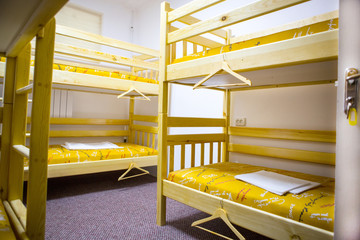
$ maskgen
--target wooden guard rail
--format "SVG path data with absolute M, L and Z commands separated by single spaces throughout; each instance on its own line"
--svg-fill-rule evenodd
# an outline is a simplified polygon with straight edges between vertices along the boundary
M 185 168 L 185 160 L 186 148 L 190 146 L 191 158 L 190 166 L 192 167 L 196 166 L 196 146 L 200 144 L 200 165 L 204 165 L 206 161 L 210 164 L 221 161 L 222 149 L 222 142 L 225 142 L 225 134 L 221 133 L 214 134 L 193 134 L 171 135 L 167 135 L 167 143 L 169 147 L 169 171 L 173 171 L 175 162 L 176 161 L 180 160 L 180 167 L 181 169 Z M 225 119 L 221 118 L 198 118 L 176 117 L 168 117 L 167 127 L 225 127 Z M 176 159 L 175 152 L 175 148 L 180 148 L 180 155 L 176 155 L 181 159 Z M 206 145 L 208 145 L 208 153 L 206 153 Z M 206 160 L 206 155 L 208 157 Z
M 85 137 L 129 137 L 131 133 L 133 137 L 133 143 L 150 147 L 155 148 L 156 136 L 158 131 L 158 127 L 147 126 L 139 125 L 132 125 L 131 129 L 127 130 L 50 130 L 50 137 L 57 138 Z M 97 119 L 75 118 L 50 118 L 50 125 L 106 125 L 119 126 L 117 125 L 129 126 L 130 122 L 128 119 Z M 137 121 L 146 122 L 150 122 L 157 123 L 157 116 L 133 115 L 133 120 Z M 31 118 L 27 118 L 27 123 L 30 124 Z M 27 138 L 31 135 L 27 134 Z M 146 142 L 145 139 L 145 134 L 146 136 Z
M 132 58 L 128 58 L 112 54 L 103 53 L 89 49 L 85 49 L 64 44 L 56 44 L 55 51 L 58 54 L 69 55 L 82 58 L 93 61 L 99 61 L 128 66 L 132 66 L 131 72 L 127 72 L 124 74 L 137 74 L 138 76 L 157 80 L 158 76 L 158 64 L 157 60 L 159 57 L 159 51 L 130 43 L 83 31 L 64 26 L 58 25 L 56 27 L 56 34 L 66 37 L 105 46 L 128 51 L 135 53 L 140 54 Z
M 305 130 L 283 129 L 259 128 L 233 127 L 229 127 L 229 135 L 234 136 L 239 136 L 260 138 L 279 139 L 295 141 L 321 142 L 328 143 L 336 143 L 336 135 L 335 131 L 323 131 Z M 335 153 L 331 153 L 284 148 L 248 145 L 240 144 L 229 144 L 228 149 L 229 152 L 233 152 L 247 154 L 276 158 L 288 159 L 292 160 L 308 162 L 331 165 L 335 165 Z

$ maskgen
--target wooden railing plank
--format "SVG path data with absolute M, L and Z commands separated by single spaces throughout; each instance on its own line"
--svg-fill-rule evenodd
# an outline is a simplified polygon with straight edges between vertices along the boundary
M 275 147 L 257 146 L 252 145 L 234 144 L 229 144 L 228 151 L 233 152 L 247 154 L 276 158 L 287 159 L 299 161 L 309 162 L 322 164 L 335 165 L 335 153 L 318 152 L 312 151 L 294 149 L 280 148 Z

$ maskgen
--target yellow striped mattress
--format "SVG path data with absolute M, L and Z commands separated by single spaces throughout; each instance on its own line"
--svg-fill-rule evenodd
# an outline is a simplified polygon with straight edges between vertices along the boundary
M 312 34 L 338 29 L 338 18 L 333 19 L 308 25 L 303 27 L 298 28 L 284 31 L 261 37 L 239 42 L 224 46 L 207 50 L 193 54 L 174 60 L 173 63 L 177 63 L 196 59 L 233 51 L 254 47 L 267 44 L 286 40 L 306 36 Z
M 49 146 L 48 155 L 48 164 L 76 163 L 82 162 L 95 161 L 115 159 L 137 157 L 153 155 L 157 155 L 157 150 L 155 149 L 144 146 L 128 143 L 115 143 L 119 146 L 124 148 L 114 149 L 88 150 L 69 150 L 59 145 Z M 26 167 L 29 162 L 25 162 Z
M 3 204 L 1 200 L 0 202 L 0 239 L 5 239 L 14 240 L 16 239 L 13 231 L 11 228 L 10 223 Z
M 158 80 L 150 79 L 132 75 L 124 74 L 118 71 L 106 71 L 93 69 L 89 68 L 72 66 L 70 65 L 57 64 L 53 63 L 53 69 L 56 70 L 66 71 L 70 72 L 74 72 L 84 74 L 88 74 L 106 77 L 108 77 L 127 80 L 143 82 L 149 83 L 158 84 Z M 0 59 L 1 62 L 5 62 L 6 58 L 2 57 Z M 32 59 L 31 64 L 31 66 L 34 66 L 34 62 Z
M 334 186 L 335 182 L 333 178 L 329 178 L 301 173 L 262 167 L 237 163 L 225 162 L 227 163 L 218 163 L 205 166 L 195 167 L 171 172 L 168 177 L 168 180 L 200 191 L 239 203 L 297 221 L 330 231 L 333 231 L 334 219 L 334 203 L 335 199 Z M 297 195 L 289 193 L 282 196 L 274 194 L 263 189 L 236 179 L 235 175 L 259 171 L 261 170 L 270 171 L 306 180 L 322 183 L 319 187 L 304 192 Z

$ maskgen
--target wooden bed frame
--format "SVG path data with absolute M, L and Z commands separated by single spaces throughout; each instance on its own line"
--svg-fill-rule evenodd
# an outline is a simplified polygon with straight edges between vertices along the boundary
M 335 131 L 322 131 L 235 127 L 230 127 L 230 115 L 231 93 L 235 91 L 268 88 L 322 84 L 333 84 L 336 78 L 336 73 L 322 79 L 324 71 L 313 78 L 297 79 L 293 81 L 281 80 L 274 82 L 261 81 L 261 77 L 264 71 L 285 71 L 285 66 L 313 67 L 311 64 L 326 64 L 335 65 L 338 54 L 337 42 L 338 38 L 338 30 L 334 30 L 260 46 L 192 60 L 171 64 L 176 57 L 176 43 L 183 41 L 183 55 L 187 56 L 188 50 L 187 43 L 191 42 L 195 46 L 193 52 L 196 53 L 198 44 L 202 45 L 204 50 L 209 48 L 209 41 L 198 35 L 206 33 L 211 33 L 222 36 L 227 44 L 234 43 L 234 39 L 226 36 L 232 35 L 220 28 L 304 2 L 303 0 L 281 1 L 272 1 L 262 0 L 205 21 L 195 20 L 189 22 L 190 15 L 223 1 L 219 0 L 209 1 L 195 0 L 175 10 L 171 9 L 169 3 L 163 2 L 161 10 L 161 43 L 159 69 L 160 90 L 159 103 L 159 150 L 157 208 L 157 225 L 166 225 L 166 196 L 210 214 L 214 214 L 217 210 L 221 209 L 225 211 L 230 222 L 275 239 L 333 239 L 333 232 L 328 231 L 233 202 L 180 185 L 167 180 L 167 175 L 179 165 L 182 170 L 189 161 L 191 166 L 196 166 L 196 147 L 200 145 L 200 165 L 229 161 L 229 153 L 232 152 L 329 165 L 335 166 L 335 153 L 329 153 L 281 148 L 235 144 L 230 142 L 232 136 L 240 136 L 262 138 L 280 139 L 294 141 L 322 142 L 331 144 L 335 143 Z M 251 75 L 252 86 L 245 87 L 229 82 L 227 74 L 216 78 L 214 83 L 205 83 L 201 87 L 219 90 L 224 92 L 224 118 L 219 119 L 174 117 L 168 116 L 169 102 L 169 84 L 174 83 L 192 86 L 199 82 L 199 78 L 218 71 L 225 60 L 234 72 Z M 299 27 L 326 19 L 337 18 L 338 12 L 334 12 L 251 35 L 238 37 L 239 41 L 265 36 L 282 31 Z M 224 133 L 206 134 L 168 135 L 169 127 L 222 127 Z M 180 29 L 175 29 L 170 25 L 175 21 L 179 21 L 190 25 Z M 191 159 L 186 159 L 185 148 L 191 149 Z M 180 148 L 180 155 L 175 155 L 176 151 Z M 289 50 L 296 53 L 289 56 Z M 249 7 L 253 11 L 244 11 Z M 206 148 L 209 152 L 205 153 Z
M 3 19 L 7 23 L 12 23 L 11 27 L 0 26 L 0 31 L 9 37 L 0 42 L 0 57 L 6 57 L 6 64 L 0 63 L 0 76 L 4 79 L 3 106 L 0 110 L 2 127 L 0 173 L 0 194 L 17 239 L 45 239 L 45 233 L 47 178 L 121 169 L 128 169 L 130 163 L 136 162 L 139 166 L 156 165 L 157 156 L 152 156 L 140 158 L 132 158 L 82 164 L 51 166 L 47 167 L 49 137 L 98 136 L 127 136 L 130 142 L 145 143 L 154 145 L 154 140 L 149 140 L 150 132 L 155 140 L 157 127 L 136 125 L 133 121 L 148 122 L 157 122 L 157 117 L 134 115 L 134 100 L 138 97 L 158 95 L 158 84 L 62 71 L 53 69 L 53 63 L 68 64 L 79 67 L 91 68 L 108 71 L 120 71 L 124 74 L 156 79 L 158 67 L 156 60 L 160 55 L 157 51 L 132 44 L 60 26 L 56 26 L 53 17 L 67 1 L 42 1 L 40 5 L 35 1 L 26 1 L 19 0 L 9 2 L 5 7 L 11 12 L 20 17 L 14 22 L 10 19 Z M 51 88 L 119 95 L 136 88 L 135 94 L 129 95 L 130 112 L 128 120 L 90 119 L 50 119 Z M 55 43 L 55 34 L 74 38 L 115 48 L 133 52 L 136 56 L 128 58 Z M 115 124 L 128 125 L 128 130 L 118 131 L 94 131 L 86 133 L 79 131 L 67 132 L 50 131 L 49 124 L 75 124 L 110 125 Z M 27 121 L 28 94 L 32 91 L 32 106 L 31 119 Z M 27 204 L 23 203 L 23 187 L 24 178 L 28 179 Z M 83 60 L 76 62 L 72 60 L 56 59 L 57 54 Z M 29 165 L 24 177 L 24 158 L 29 158 Z M 34 66 L 30 65 L 31 51 L 35 52 Z M 112 65 L 119 65 L 129 67 L 130 71 L 123 70 Z M 32 48 L 30 42 L 36 35 L 36 48 Z M 23 6 L 23 14 L 18 15 L 18 6 Z M 112 63 L 111 67 L 100 65 L 101 62 Z M 26 134 L 28 122 L 31 124 L 30 134 Z M 25 146 L 27 136 L 29 137 L 30 147 Z M 137 132 L 137 140 L 135 140 L 135 132 Z

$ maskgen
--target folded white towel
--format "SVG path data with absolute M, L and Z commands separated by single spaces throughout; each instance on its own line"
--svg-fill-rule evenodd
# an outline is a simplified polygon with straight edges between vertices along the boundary
M 110 142 L 105 142 L 89 143 L 85 143 L 69 142 L 65 142 L 64 146 L 63 144 L 62 146 L 69 150 L 84 150 L 103 149 L 115 149 L 124 148 Z
M 284 175 L 272 172 L 262 170 L 257 172 L 245 174 L 236 175 L 235 178 L 249 183 L 262 188 L 271 192 L 279 195 L 283 195 L 287 192 L 294 191 L 291 193 L 297 194 L 301 192 L 314 187 L 320 184 L 313 182 L 291 177 Z

